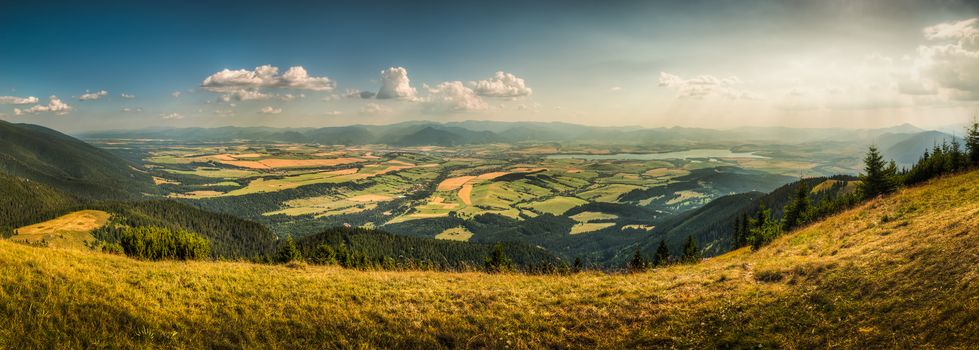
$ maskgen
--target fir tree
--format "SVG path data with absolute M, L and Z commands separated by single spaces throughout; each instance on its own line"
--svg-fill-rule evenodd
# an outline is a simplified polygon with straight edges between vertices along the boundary
M 783 224 L 783 229 L 788 230 L 796 227 L 805 222 L 806 216 L 810 209 L 809 190 L 804 181 L 800 181 L 795 197 L 791 203 L 785 206 L 783 211 L 784 215 Z
M 688 236 L 688 238 L 684 245 L 681 259 L 683 262 L 690 263 L 696 262 L 700 260 L 700 252 L 695 241 L 692 236 Z
M 886 164 L 878 150 L 875 146 L 869 146 L 868 152 L 864 160 L 865 166 L 864 171 L 866 172 L 860 176 L 862 183 L 861 187 L 862 193 L 865 199 L 875 198 L 879 195 L 893 192 L 896 188 L 896 184 L 893 179 L 896 175 L 896 166 L 890 166 Z
M 490 258 L 486 261 L 485 266 L 487 271 L 497 273 L 511 271 L 513 270 L 513 263 L 507 255 L 505 254 L 503 244 L 497 243 L 491 253 Z
M 772 219 L 771 212 L 762 202 L 756 214 L 756 218 L 751 221 L 748 239 L 748 243 L 756 250 L 762 246 L 770 242 L 781 233 L 781 225 L 779 221 Z
M 640 250 L 637 249 L 632 259 L 629 263 L 628 267 L 631 272 L 640 272 L 645 270 L 647 266 L 646 260 L 642 255 Z
M 968 159 L 972 166 L 979 166 L 979 122 L 974 117 L 972 124 L 967 129 L 965 140 L 965 145 L 968 155 Z
M 669 263 L 670 254 L 667 246 L 665 240 L 661 240 L 654 256 L 653 265 L 658 267 L 663 266 Z
M 276 261 L 280 263 L 286 263 L 294 261 L 301 261 L 302 257 L 300 252 L 297 247 L 291 235 L 288 235 L 282 246 L 280 248 L 278 252 Z

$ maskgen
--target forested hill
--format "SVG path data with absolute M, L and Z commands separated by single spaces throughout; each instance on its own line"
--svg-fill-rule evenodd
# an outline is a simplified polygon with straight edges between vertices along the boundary
M 338 227 L 298 239 L 296 243 L 304 259 L 313 263 L 328 264 L 334 263 L 347 267 L 362 267 L 379 266 L 383 268 L 415 268 L 445 270 L 482 270 L 485 262 L 495 247 L 493 244 L 460 242 L 419 237 L 398 235 L 376 230 Z M 523 243 L 500 243 L 500 247 L 517 268 L 524 271 L 540 271 L 555 270 L 566 266 L 555 255 L 543 249 Z M 364 262 L 369 266 L 361 266 Z
M 689 237 L 693 238 L 701 249 L 701 255 L 712 256 L 724 253 L 736 247 L 735 237 L 736 227 L 739 220 L 751 219 L 760 208 L 770 208 L 773 218 L 777 219 L 783 217 L 783 207 L 790 203 L 801 185 L 805 188 L 815 209 L 834 205 L 836 199 L 843 195 L 850 194 L 856 190 L 857 178 L 848 176 L 806 178 L 784 185 L 768 193 L 754 192 L 739 193 L 718 198 L 704 206 L 667 218 L 656 226 L 655 233 L 635 246 L 627 247 L 618 254 L 612 265 L 623 265 L 637 248 L 644 255 L 652 256 L 661 241 L 665 241 L 670 250 L 675 253 L 680 251 L 681 247 Z
M 156 189 L 151 177 L 134 164 L 97 147 L 50 129 L 30 124 L 15 124 L 0 120 L 0 172 L 43 183 L 68 193 L 90 198 L 107 199 L 137 198 L 142 193 L 155 193 Z

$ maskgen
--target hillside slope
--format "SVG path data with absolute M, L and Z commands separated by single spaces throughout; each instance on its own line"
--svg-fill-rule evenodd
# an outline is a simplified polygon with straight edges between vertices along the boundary
M 140 170 L 132 163 L 84 142 L 50 129 L 30 124 L 15 124 L 0 120 L 0 172 L 36 181 L 66 192 L 92 198 L 123 198 L 138 197 L 140 193 L 150 193 L 157 191 L 150 176 Z
M 758 346 L 782 348 L 972 348 L 979 340 L 979 214 L 979 171 L 938 180 L 873 201 L 784 236 L 757 252 L 742 249 L 693 265 L 676 266 L 634 275 L 587 273 L 563 276 L 489 275 L 480 273 L 370 272 L 321 267 L 264 266 L 244 263 L 173 262 L 151 263 L 92 253 L 25 246 L 3 241 L 0 248 L 0 348 L 95 347 L 242 347 L 329 348 L 350 347 L 419 348 L 528 348 L 741 347 Z

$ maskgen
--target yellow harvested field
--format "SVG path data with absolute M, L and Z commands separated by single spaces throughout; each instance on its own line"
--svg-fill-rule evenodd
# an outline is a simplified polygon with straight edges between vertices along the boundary
M 345 157 L 343 158 L 317 159 L 266 159 L 259 162 L 271 168 L 305 167 L 311 167 L 334 166 L 362 162 L 365 160 L 358 158 L 349 158 Z
M 471 197 L 473 186 L 471 183 L 467 183 L 462 187 L 458 193 L 458 195 L 462 201 L 464 203 L 468 206 L 472 205 Z
M 511 173 L 509 172 L 492 172 L 488 173 L 485 173 L 480 175 L 476 177 L 476 179 L 481 180 L 491 180 Z
M 219 154 L 212 156 L 212 157 L 218 160 L 225 161 L 233 161 L 237 159 L 233 156 L 229 154 Z
M 219 162 L 221 163 L 238 167 L 252 169 L 269 169 L 270 167 L 260 162 L 256 161 L 251 161 L 229 160 L 223 160 Z
M 159 177 L 153 176 L 152 178 L 155 185 L 172 184 L 181 184 L 178 182 Z
M 219 196 L 223 194 L 222 192 L 210 190 L 197 190 L 199 191 L 194 191 L 183 193 L 172 193 L 168 196 L 176 198 L 205 198 Z
M 346 154 L 344 151 L 331 151 L 329 152 L 325 152 L 313 153 L 312 156 L 319 157 L 331 157 L 342 156 Z
M 684 169 L 674 169 L 662 167 L 663 168 L 656 168 L 648 170 L 642 174 L 651 177 L 674 176 L 674 177 L 688 175 L 690 172 Z
M 413 167 L 415 166 L 415 164 L 408 162 L 397 160 L 391 160 L 386 163 L 393 164 L 395 164 Z
M 82 210 L 67 214 L 51 220 L 15 229 L 15 235 L 10 238 L 12 241 L 35 244 L 43 241 L 48 247 L 81 249 L 85 248 L 85 242 L 94 242 L 95 238 L 91 235 L 92 231 L 106 225 L 110 216 L 108 212 L 93 210 Z
M 468 230 L 463 226 L 447 229 L 435 236 L 435 239 L 451 240 L 460 241 L 468 241 L 474 234 Z
M 255 169 L 289 168 L 300 167 L 321 167 L 342 165 L 363 162 L 365 159 L 344 157 L 345 158 L 313 159 L 266 159 L 258 161 L 226 160 L 220 160 L 221 163 L 244 168 Z
M 451 191 L 459 188 L 469 181 L 475 178 L 477 176 L 460 176 L 446 179 L 441 182 L 437 187 L 437 191 Z
M 254 153 L 248 153 L 244 154 L 238 154 L 232 156 L 235 158 L 257 158 L 262 156 L 262 154 Z
M 592 232 L 607 228 L 615 225 L 615 223 L 579 223 L 574 225 L 571 229 L 570 234 L 574 235 L 577 234 Z
M 362 195 L 354 196 L 347 199 L 356 202 L 379 202 L 388 201 L 393 199 L 393 197 L 387 195 L 373 194 L 366 194 Z

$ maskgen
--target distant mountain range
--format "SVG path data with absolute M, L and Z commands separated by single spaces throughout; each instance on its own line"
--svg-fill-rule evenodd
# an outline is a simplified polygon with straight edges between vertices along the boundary
M 566 123 L 471 121 L 443 123 L 420 121 L 385 125 L 359 125 L 317 128 L 228 127 L 208 128 L 159 128 L 89 132 L 76 135 L 85 139 L 158 139 L 184 141 L 222 141 L 245 140 L 278 142 L 350 145 L 367 144 L 455 146 L 473 144 L 506 143 L 531 141 L 550 142 L 636 143 L 641 144 L 692 144 L 710 142 L 768 143 L 843 142 L 875 142 L 883 135 L 914 134 L 926 131 L 909 124 L 904 124 L 888 128 L 868 129 L 759 127 L 748 127 L 724 130 L 674 127 L 668 128 L 616 127 L 597 127 Z

